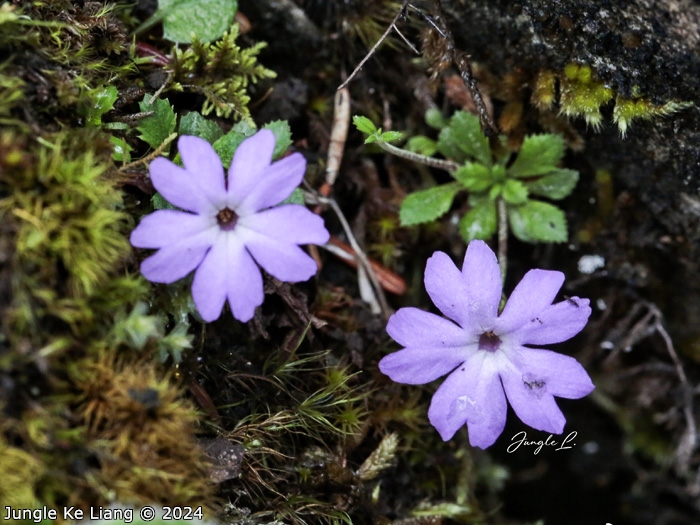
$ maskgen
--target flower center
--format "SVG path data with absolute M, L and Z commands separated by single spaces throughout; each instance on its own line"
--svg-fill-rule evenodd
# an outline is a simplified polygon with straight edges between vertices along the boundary
M 485 350 L 491 352 L 495 352 L 500 348 L 501 342 L 500 338 L 495 334 L 491 330 L 481 335 L 479 340 L 478 347 L 479 350 Z
M 238 215 L 232 210 L 228 208 L 224 208 L 218 213 L 216 217 L 219 225 L 221 229 L 225 231 L 229 231 L 235 228 L 238 219 Z

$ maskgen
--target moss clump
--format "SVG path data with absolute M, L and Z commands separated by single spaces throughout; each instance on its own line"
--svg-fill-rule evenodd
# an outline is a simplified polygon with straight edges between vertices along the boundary
M 560 77 L 561 87 L 561 93 L 560 97 L 561 113 L 569 117 L 582 117 L 586 122 L 597 130 L 602 122 L 602 115 L 599 108 L 613 98 L 613 90 L 595 78 L 589 66 L 574 64 L 569 64 L 565 67 L 564 74 Z
M 44 466 L 40 460 L 23 450 L 9 445 L 0 434 L 0 455 L 3 459 L 0 465 L 0 501 L 5 506 L 10 506 L 16 509 L 37 507 L 39 502 L 34 493 L 34 486 L 44 473 Z
M 589 66 L 571 63 L 567 65 L 560 75 L 547 70 L 540 71 L 533 81 L 532 102 L 537 108 L 543 111 L 552 110 L 556 101 L 556 87 L 559 82 L 559 112 L 568 117 L 581 117 L 596 130 L 599 130 L 603 122 L 602 107 L 614 100 L 613 121 L 618 127 L 621 135 L 625 136 L 631 122 L 635 119 L 649 120 L 656 117 L 669 115 L 692 105 L 692 103 L 671 101 L 661 105 L 655 104 L 641 96 L 633 99 L 622 97 L 614 88 L 598 79 L 593 69 Z
M 100 287 L 108 285 L 114 269 L 131 251 L 125 235 L 128 218 L 120 209 L 122 195 L 103 178 L 107 168 L 103 153 L 98 152 L 101 138 L 92 133 L 57 135 L 37 148 L 24 166 L 3 171 L 0 180 L 6 196 L 0 202 L 0 216 L 16 225 L 13 289 L 14 295 L 10 316 L 14 325 L 13 336 L 40 332 L 40 320 L 47 316 L 69 325 L 74 333 L 78 333 L 93 321 L 96 313 L 89 303 Z
M 248 108 L 250 97 L 247 93 L 247 88 L 262 79 L 276 77 L 275 73 L 257 63 L 257 56 L 264 47 L 266 43 L 259 43 L 248 49 L 242 49 L 236 42 L 239 31 L 238 25 L 234 25 L 219 41 L 210 44 L 194 39 L 191 46 L 184 50 L 174 46 L 170 66 L 174 82 L 172 86 L 175 90 L 192 91 L 203 94 L 206 98 L 202 108 L 202 114 L 207 115 L 214 111 L 217 116 L 229 118 L 234 114 L 236 118 L 247 119 L 251 117 Z
M 152 358 L 133 360 L 109 348 L 103 348 L 86 359 L 70 367 L 70 373 L 76 389 L 78 405 L 76 411 L 86 429 L 86 437 L 100 465 L 93 478 L 93 489 L 100 488 L 118 501 L 144 504 L 154 502 L 170 505 L 200 505 L 205 502 L 213 487 L 210 483 L 203 454 L 194 437 L 197 426 L 198 418 L 191 403 L 186 401 L 168 373 L 162 372 Z

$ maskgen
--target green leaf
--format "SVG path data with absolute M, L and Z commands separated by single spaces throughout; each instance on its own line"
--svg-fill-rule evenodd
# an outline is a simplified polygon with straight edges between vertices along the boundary
M 462 183 L 467 190 L 477 193 L 485 191 L 491 187 L 495 182 L 490 169 L 482 164 L 467 162 L 464 166 L 460 167 L 453 175 L 455 179 Z
M 258 131 L 250 122 L 242 121 L 238 123 L 227 133 L 214 142 L 213 147 L 222 160 L 224 167 L 229 166 L 238 147 L 245 139 L 250 137 Z M 291 144 L 291 133 L 287 121 L 274 121 L 263 126 L 263 129 L 268 129 L 272 131 L 275 136 L 276 141 L 273 153 L 273 159 L 277 158 L 285 152 Z
M 509 204 L 516 205 L 523 204 L 527 201 L 528 195 L 528 190 L 522 182 L 515 179 L 507 179 L 503 187 L 502 195 L 505 201 Z
M 531 194 L 543 196 L 556 200 L 561 199 L 569 195 L 577 184 L 579 178 L 579 174 L 576 170 L 562 169 L 557 169 L 538 178 L 530 182 L 525 181 L 526 186 Z
M 167 209 L 176 210 L 179 209 L 173 205 L 168 201 L 159 193 L 155 193 L 151 199 L 152 204 L 155 210 Z
M 447 126 L 448 123 L 443 116 L 441 112 L 438 109 L 433 108 L 426 110 L 425 119 L 426 123 L 431 127 L 439 130 Z
M 519 239 L 526 242 L 565 242 L 568 238 L 566 219 L 563 212 L 554 205 L 539 201 L 531 200 L 520 206 L 508 206 L 509 223 L 514 235 Z
M 457 111 L 450 120 L 449 125 L 441 130 L 438 139 L 438 150 L 446 157 L 459 163 L 463 162 L 468 158 L 472 158 L 486 166 L 492 166 L 492 156 L 487 137 L 483 134 L 478 118 L 470 113 Z
M 433 221 L 443 215 L 448 211 L 457 192 L 461 189 L 459 184 L 455 183 L 448 183 L 428 189 L 419 191 L 408 195 L 401 204 L 400 213 L 400 222 L 402 226 L 406 226 Z
M 163 38 L 178 43 L 192 43 L 191 33 L 195 34 L 201 42 L 211 42 L 218 39 L 231 27 L 237 8 L 237 0 L 158 0 L 159 8 L 155 16 L 163 15 Z
M 437 152 L 437 142 L 425 136 L 419 136 L 410 137 L 405 147 L 409 151 L 426 156 L 431 157 Z
M 370 136 L 378 130 L 371 120 L 366 117 L 362 116 L 353 116 L 353 122 L 356 128 L 361 132 Z
M 87 125 L 98 127 L 102 125 L 102 115 L 113 109 L 113 106 L 118 97 L 118 92 L 116 86 L 108 86 L 103 88 L 98 88 L 90 90 L 85 94 L 85 99 L 79 104 L 78 111 L 85 119 Z
M 131 156 L 130 154 L 132 149 L 130 145 L 126 142 L 120 138 L 115 136 L 111 136 L 110 141 L 113 145 L 113 152 L 112 156 L 113 160 L 120 162 L 127 163 L 131 162 Z
M 174 132 L 176 124 L 176 116 L 171 105 L 167 100 L 159 99 L 152 103 L 152 96 L 147 94 L 139 104 L 141 112 L 154 111 L 154 114 L 141 120 L 136 129 L 141 132 L 140 138 L 153 148 L 160 146 L 166 138 Z
M 291 130 L 288 122 L 283 120 L 278 120 L 267 123 L 263 127 L 263 129 L 268 129 L 272 131 L 275 137 L 275 147 L 273 153 L 273 159 L 277 159 L 286 152 L 292 143 L 291 136 Z
M 181 118 L 178 135 L 189 135 L 196 136 L 206 140 L 210 143 L 213 143 L 223 135 L 221 128 L 214 122 L 204 117 L 194 110 Z
M 244 132 L 236 131 L 235 127 L 230 131 L 214 142 L 213 147 L 221 159 L 224 167 L 230 166 L 232 160 L 235 152 L 239 145 L 248 137 Z
M 475 239 L 486 240 L 490 238 L 495 234 L 497 226 L 497 213 L 495 201 L 485 196 L 478 196 L 471 195 L 469 201 L 472 207 L 461 219 L 459 225 L 460 233 L 467 244 Z
M 243 134 L 245 137 L 249 137 L 253 135 L 257 132 L 257 128 L 254 122 L 250 120 L 241 120 L 232 127 L 231 131 Z
M 381 132 L 380 139 L 384 142 L 390 142 L 402 139 L 403 137 L 403 133 L 396 131 L 387 131 L 382 133 Z
M 564 154 L 564 141 L 562 136 L 551 134 L 545 134 L 541 135 L 533 135 L 525 138 L 521 149 L 516 159 L 508 170 L 510 175 L 516 177 L 524 177 L 546 173 L 552 171 L 562 159 Z
M 287 204 L 294 204 L 305 205 L 304 195 L 301 189 L 297 187 L 293 191 L 285 200 L 280 203 L 280 205 Z
M 380 135 L 381 131 L 381 129 L 367 137 L 364 142 L 364 144 L 369 144 L 374 143 L 381 139 Z

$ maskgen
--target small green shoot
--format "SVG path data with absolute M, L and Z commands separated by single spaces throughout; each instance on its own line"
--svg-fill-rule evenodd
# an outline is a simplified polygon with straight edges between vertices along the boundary
M 408 159 L 447 170 L 456 181 L 414 192 L 406 197 L 400 209 L 401 226 L 406 226 L 434 221 L 449 211 L 456 196 L 463 190 L 468 191 L 470 209 L 460 220 L 459 230 L 466 242 L 476 239 L 488 239 L 496 233 L 499 219 L 497 209 L 499 200 L 504 201 L 507 219 L 513 233 L 518 239 L 528 242 L 565 242 L 568 237 L 564 213 L 554 205 L 534 199 L 540 197 L 556 200 L 564 198 L 572 192 L 578 180 L 579 172 L 559 167 L 565 152 L 563 137 L 552 134 L 526 136 L 519 153 L 515 157 L 508 151 L 491 149 L 488 138 L 482 133 L 478 118 L 470 113 L 458 111 L 449 119 L 445 119 L 435 109 L 426 113 L 426 120 L 430 126 L 439 130 L 437 141 L 423 136 L 411 137 L 404 150 L 385 143 L 403 136 L 396 132 L 382 132 L 368 118 L 357 116 L 353 119 L 355 126 L 367 136 L 365 143 L 376 143 L 385 150 Z M 438 152 L 447 160 L 431 158 Z
M 382 132 L 381 128 L 377 128 L 368 118 L 360 116 L 356 116 L 352 118 L 354 123 L 359 130 L 368 135 L 368 136 L 365 140 L 365 144 L 374 143 L 388 143 L 399 140 L 403 138 L 403 134 L 396 131 L 392 131 Z

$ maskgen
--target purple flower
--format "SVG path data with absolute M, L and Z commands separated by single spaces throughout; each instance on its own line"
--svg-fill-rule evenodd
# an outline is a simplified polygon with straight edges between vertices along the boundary
M 202 318 L 211 322 L 220 316 L 224 304 L 228 299 L 234 318 L 244 322 L 251 319 L 257 306 L 263 303 L 263 282 L 261 273 L 256 263 L 277 279 L 290 282 L 305 281 L 317 272 L 317 264 L 297 245 L 309 243 L 324 244 L 329 236 L 322 219 L 302 206 L 289 204 L 271 208 L 289 196 L 301 182 L 305 171 L 305 158 L 297 153 L 271 164 L 276 139 L 270 130 L 262 130 L 241 143 L 235 153 L 226 180 L 220 158 L 208 142 L 198 137 L 182 136 L 178 143 L 184 169 L 161 157 L 149 164 L 152 184 L 169 202 L 185 211 L 159 210 L 144 218 L 130 236 L 132 245 L 141 248 L 158 248 L 157 252 L 143 261 L 140 272 L 152 282 L 171 283 L 196 270 L 192 286 L 193 299 Z
M 444 252 L 437 252 L 428 260 L 425 273 L 426 289 L 437 308 L 453 321 L 413 308 L 402 308 L 390 318 L 387 328 L 389 335 L 405 348 L 382 359 L 379 364 L 381 371 L 395 381 L 410 384 L 425 384 L 449 373 L 434 395 L 428 412 L 429 420 L 447 442 L 463 424 L 467 424 L 471 445 L 484 449 L 492 445 L 504 429 L 507 410 L 506 395 L 515 412 L 523 422 L 536 429 L 556 434 L 562 433 L 566 419 L 554 401 L 554 396 L 575 399 L 588 395 L 594 387 L 587 373 L 574 358 L 550 351 L 523 346 L 557 343 L 567 340 L 582 330 L 591 314 L 589 300 L 576 297 L 552 304 L 565 278 L 561 272 L 535 269 L 528 272 L 514 290 L 500 316 L 498 310 L 502 291 L 500 271 L 495 255 L 483 241 L 473 241 L 469 244 L 461 272 Z

